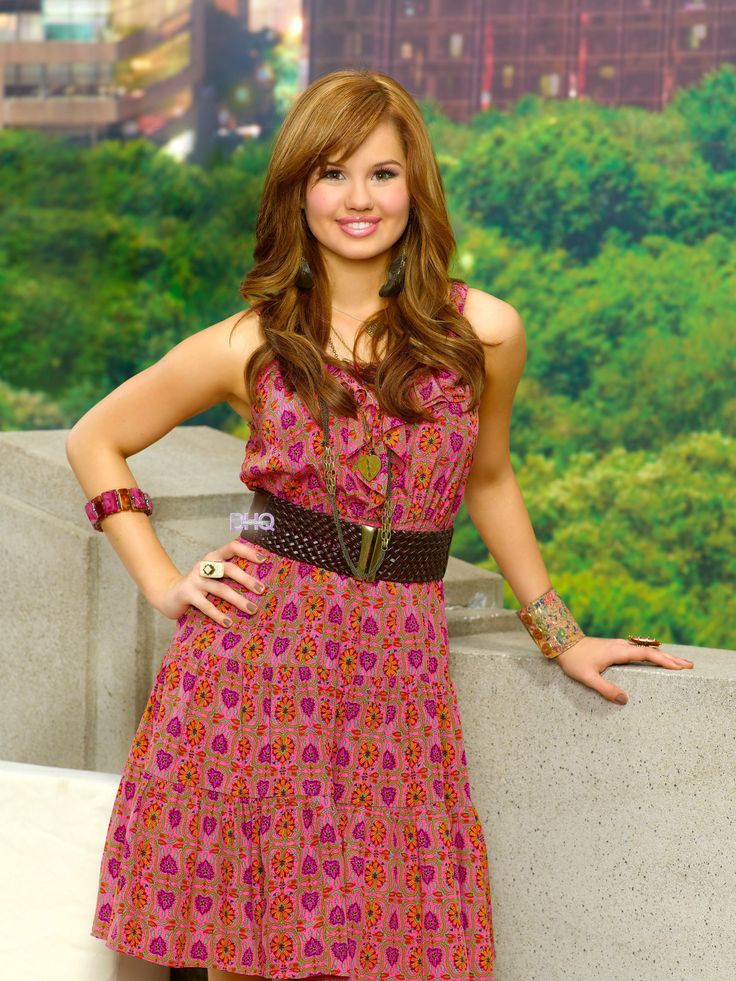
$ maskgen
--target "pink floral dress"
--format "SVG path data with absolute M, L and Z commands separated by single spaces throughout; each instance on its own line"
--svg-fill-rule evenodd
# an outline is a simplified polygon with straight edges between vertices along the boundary
M 275 554 L 258 545 L 269 561 L 234 560 L 268 587 L 261 596 L 231 584 L 258 604 L 255 614 L 235 610 L 233 628 L 220 627 L 193 606 L 182 615 L 163 659 L 122 774 L 104 846 L 92 933 L 114 950 L 169 966 L 202 966 L 282 980 L 325 976 L 362 981 L 492 981 L 495 955 L 488 864 L 483 830 L 472 800 L 455 690 L 448 671 L 448 637 L 442 582 L 363 581 Z M 354 465 L 365 438 L 359 420 L 330 418 L 338 435 L 336 468 L 338 510 L 347 519 L 379 524 L 389 449 L 394 455 L 394 527 L 426 530 L 450 528 L 461 502 L 478 431 L 478 411 L 466 411 L 467 393 L 446 370 L 417 385 L 423 401 L 441 422 L 412 424 L 381 414 L 373 393 L 341 368 L 329 366 L 351 388 L 370 419 L 383 468 L 371 482 Z M 308 507 L 332 511 L 318 464 L 321 430 L 297 397 L 288 393 L 275 360 L 260 373 L 241 480 Z M 460 310 L 468 287 L 456 280 L 452 291 Z M 211 594 L 216 606 L 233 608 Z

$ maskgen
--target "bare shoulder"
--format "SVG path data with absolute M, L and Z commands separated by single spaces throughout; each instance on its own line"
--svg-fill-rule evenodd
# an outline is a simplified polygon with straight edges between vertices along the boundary
M 256 308 L 251 308 L 232 315 L 215 326 L 227 331 L 230 347 L 236 347 L 242 352 L 256 349 L 265 339 L 261 329 L 260 316 Z
M 524 340 L 525 332 L 521 317 L 515 307 L 503 300 L 482 290 L 469 287 L 463 312 L 481 341 L 486 344 Z
M 509 442 L 510 424 L 514 396 L 526 362 L 526 335 L 520 315 L 511 304 L 481 290 L 469 288 L 464 313 L 484 346 L 485 362 L 485 381 L 479 407 L 479 434 L 472 467 L 467 480 L 466 490 L 471 520 L 475 521 L 475 487 L 486 487 L 511 469 Z
M 210 333 L 209 341 L 227 366 L 230 381 L 227 402 L 236 412 L 248 421 L 252 421 L 251 410 L 245 385 L 245 371 L 252 355 L 265 339 L 261 327 L 259 313 L 254 309 L 249 309 L 232 315 L 206 329 Z
M 254 308 L 243 311 L 239 311 L 208 327 L 205 332 L 211 335 L 209 340 L 219 348 L 234 355 L 236 360 L 240 357 L 248 358 L 260 345 L 265 339 L 261 329 L 260 316 Z

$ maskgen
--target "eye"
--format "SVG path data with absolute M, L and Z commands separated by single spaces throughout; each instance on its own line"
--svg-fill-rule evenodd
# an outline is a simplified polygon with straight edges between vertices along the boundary
M 380 168 L 375 172 L 374 176 L 378 176 L 380 174 L 385 174 L 390 178 L 398 176 L 398 173 L 388 168 Z M 322 172 L 321 178 L 330 178 L 331 175 L 335 174 L 339 175 L 343 172 L 335 168 L 330 168 Z M 382 180 L 381 182 L 386 182 Z

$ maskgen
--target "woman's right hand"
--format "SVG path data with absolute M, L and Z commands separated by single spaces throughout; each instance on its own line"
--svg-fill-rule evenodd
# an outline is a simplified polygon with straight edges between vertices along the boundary
M 219 608 L 206 597 L 211 594 L 221 597 L 238 609 L 250 613 L 257 611 L 257 606 L 227 583 L 228 579 L 238 582 L 254 593 L 262 594 L 266 587 L 257 577 L 243 570 L 231 559 L 238 557 L 261 564 L 268 556 L 258 551 L 254 545 L 238 538 L 206 554 L 202 560 L 196 562 L 186 574 L 177 576 L 164 587 L 159 595 L 151 601 L 153 606 L 166 617 L 173 620 L 177 619 L 192 605 L 207 615 L 219 625 L 229 627 L 233 622 L 228 610 Z M 218 580 L 200 575 L 200 561 L 224 561 L 224 577 Z

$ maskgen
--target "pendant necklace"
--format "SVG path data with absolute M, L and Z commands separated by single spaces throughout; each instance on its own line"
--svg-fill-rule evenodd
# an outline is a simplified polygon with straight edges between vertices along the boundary
M 323 465 L 327 490 L 332 503 L 333 517 L 342 553 L 353 575 L 372 582 L 386 555 L 392 531 L 392 519 L 396 502 L 392 498 L 392 470 L 391 451 L 388 449 L 387 470 L 387 482 L 380 527 L 360 524 L 360 551 L 357 567 L 353 561 L 345 543 L 339 517 L 336 498 L 335 456 L 330 440 L 328 408 L 320 395 L 319 399 L 322 413 L 323 443 L 325 458 Z M 357 466 L 367 479 L 373 479 L 380 468 L 380 458 L 374 453 L 372 436 L 366 428 L 358 402 L 358 415 L 363 426 L 369 452 L 360 453 Z M 330 345 L 337 361 L 341 360 L 330 336 Z M 338 334 L 342 344 L 349 350 L 348 346 Z
M 358 405 L 358 415 L 364 434 L 367 450 L 360 453 L 357 459 L 357 466 L 363 476 L 368 480 L 373 480 L 379 472 L 380 468 L 380 457 L 375 453 L 372 434 Z M 341 360 L 330 336 L 330 345 L 337 360 Z M 347 345 L 338 334 L 338 337 L 346 348 L 349 350 Z

